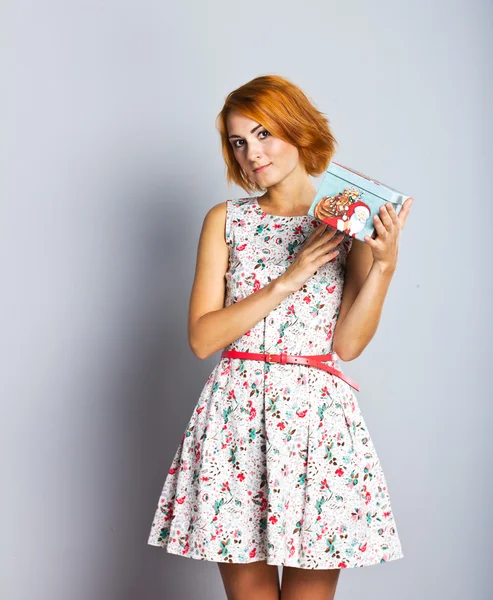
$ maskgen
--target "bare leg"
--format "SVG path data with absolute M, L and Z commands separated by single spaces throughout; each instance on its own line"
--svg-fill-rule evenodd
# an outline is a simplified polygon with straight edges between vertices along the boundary
M 336 587 L 339 579 L 340 569 L 304 569 L 284 566 L 282 576 L 281 600 L 333 600 L 335 595 Z
M 280 587 L 278 567 L 273 565 L 267 565 L 266 560 L 262 560 L 244 564 L 234 563 L 217 563 L 219 568 L 228 600 L 280 600 Z

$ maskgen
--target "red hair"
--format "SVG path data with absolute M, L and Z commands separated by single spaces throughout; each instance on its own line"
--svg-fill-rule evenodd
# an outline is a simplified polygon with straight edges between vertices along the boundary
M 226 166 L 226 177 L 228 185 L 233 182 L 249 192 L 256 191 L 264 191 L 261 187 L 247 178 L 235 157 L 233 148 L 228 140 L 227 121 L 228 114 L 232 111 L 237 111 L 261 124 L 273 135 L 297 147 L 303 164 L 307 173 L 313 176 L 318 176 L 326 170 L 335 152 L 336 141 L 330 129 L 328 119 L 317 109 L 300 88 L 281 76 L 275 75 L 267 75 L 255 78 L 229 94 L 221 111 L 216 118 L 216 125 L 221 137 L 222 151 Z

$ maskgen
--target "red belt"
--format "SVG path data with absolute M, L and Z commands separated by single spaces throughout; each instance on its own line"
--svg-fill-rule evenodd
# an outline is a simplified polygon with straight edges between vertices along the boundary
M 263 361 L 270 363 L 276 363 L 285 364 L 289 363 L 306 365 L 316 367 L 337 376 L 346 382 L 358 392 L 360 389 L 359 385 L 352 380 L 339 370 L 329 365 L 322 364 L 323 362 L 336 360 L 338 358 L 336 354 L 326 354 L 305 356 L 297 355 L 289 355 L 285 353 L 275 354 L 261 353 L 243 352 L 235 350 L 223 350 L 221 358 L 230 358 L 249 359 Z

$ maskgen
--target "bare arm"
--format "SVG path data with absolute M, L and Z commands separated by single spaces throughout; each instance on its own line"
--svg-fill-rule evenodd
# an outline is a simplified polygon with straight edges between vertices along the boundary
M 228 268 L 228 258 L 229 250 L 224 238 L 226 203 L 220 203 L 209 210 L 204 220 L 198 246 L 196 269 L 191 295 L 189 311 L 188 327 L 189 343 L 195 355 L 199 358 L 204 359 L 231 343 L 250 329 L 272 311 L 291 291 L 279 277 L 256 292 L 229 306 L 224 308 L 225 291 L 225 274 Z
M 390 203 L 380 208 L 379 216 L 374 217 L 376 239 L 366 237 L 364 242 L 355 239 L 346 260 L 346 277 L 339 315 L 334 332 L 333 349 L 343 361 L 350 361 L 359 356 L 372 339 L 377 329 L 388 289 L 397 265 L 399 237 L 414 199 L 410 198 L 405 201 L 398 216 Z
M 338 320 L 334 332 L 333 349 L 343 361 L 350 361 L 359 356 L 372 339 L 379 325 L 384 302 L 394 271 L 387 271 L 374 262 L 371 250 L 364 242 L 355 239 L 346 260 L 346 269 L 345 282 Z

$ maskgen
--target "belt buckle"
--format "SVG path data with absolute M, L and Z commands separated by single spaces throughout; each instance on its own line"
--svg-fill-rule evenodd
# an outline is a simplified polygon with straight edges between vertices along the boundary
M 265 361 L 269 363 L 274 363 L 287 364 L 287 353 L 285 352 L 281 352 L 277 355 L 269 353 L 265 353 Z

